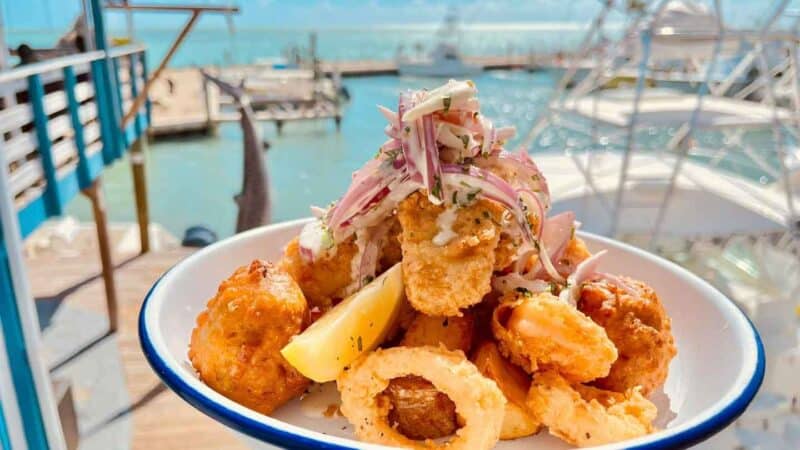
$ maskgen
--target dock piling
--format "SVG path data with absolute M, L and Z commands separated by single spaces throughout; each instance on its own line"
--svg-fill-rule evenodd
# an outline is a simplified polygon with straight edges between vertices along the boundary
M 115 333 L 118 329 L 118 306 L 114 275 L 114 267 L 111 255 L 110 242 L 105 204 L 100 177 L 98 177 L 86 188 L 82 192 L 91 203 L 96 229 L 101 260 L 102 272 L 106 297 L 107 308 L 109 324 L 109 333 Z
M 140 234 L 140 240 L 141 246 L 139 251 L 143 254 L 149 252 L 150 248 L 149 223 L 149 210 L 147 192 L 145 165 L 145 150 L 147 146 L 147 135 L 144 134 L 131 144 L 130 153 L 130 161 L 132 172 L 138 225 Z

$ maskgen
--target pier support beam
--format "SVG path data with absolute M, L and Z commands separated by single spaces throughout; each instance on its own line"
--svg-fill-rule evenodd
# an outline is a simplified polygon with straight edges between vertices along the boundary
M 101 177 L 94 180 L 90 186 L 82 191 L 91 204 L 95 222 L 101 261 L 102 270 L 109 322 L 109 332 L 112 333 L 116 332 L 118 328 L 118 306 L 114 274 L 114 266 L 112 260 L 105 203 L 102 190 Z
M 150 248 L 149 221 L 149 209 L 147 191 L 145 164 L 145 151 L 147 147 L 147 133 L 140 136 L 131 146 L 129 155 L 132 172 L 136 209 L 140 238 L 140 252 L 143 254 L 149 252 Z

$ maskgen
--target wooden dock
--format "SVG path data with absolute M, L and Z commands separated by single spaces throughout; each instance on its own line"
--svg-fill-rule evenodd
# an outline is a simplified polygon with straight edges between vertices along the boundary
M 119 331 L 111 335 L 104 334 L 107 325 L 102 280 L 99 276 L 100 266 L 92 226 L 83 226 L 65 245 L 60 234 L 43 238 L 37 231 L 25 244 L 28 249 L 27 268 L 43 327 L 43 339 L 54 379 L 69 380 L 77 414 L 81 450 L 144 450 L 148 449 L 179 450 L 188 449 L 207 450 L 228 449 L 237 450 L 246 448 L 236 436 L 222 425 L 196 410 L 166 388 L 151 369 L 140 349 L 137 328 L 138 313 L 144 296 L 158 277 L 178 261 L 192 253 L 193 249 L 180 247 L 174 239 L 162 238 L 155 251 L 139 256 L 137 247 L 129 244 L 138 242 L 138 233 L 133 225 L 112 226 L 113 258 L 117 267 L 116 278 L 120 315 Z
M 225 106 L 225 99 L 220 97 L 212 91 L 208 96 L 199 71 L 193 68 L 168 69 L 153 87 L 151 92 L 152 110 L 152 123 L 149 131 L 152 137 L 167 137 L 188 134 L 204 134 L 213 133 L 218 123 L 238 120 L 238 113 L 221 110 L 220 105 Z M 320 71 L 330 76 L 357 77 L 398 74 L 397 64 L 392 60 L 356 60 L 352 61 L 320 61 Z M 278 102 L 256 115 L 258 120 L 278 122 L 324 118 L 336 118 L 339 114 L 338 108 L 328 102 L 318 102 L 308 108 L 298 107 L 287 108 Z M 550 55 L 509 55 L 505 56 L 471 57 L 465 58 L 466 62 L 483 66 L 487 70 L 509 70 L 534 69 L 543 65 L 552 59 Z M 254 66 L 232 66 L 224 68 L 226 72 L 247 71 L 253 72 L 259 70 Z

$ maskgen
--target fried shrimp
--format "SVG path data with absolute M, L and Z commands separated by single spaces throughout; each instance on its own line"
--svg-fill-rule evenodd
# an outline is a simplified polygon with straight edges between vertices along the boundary
M 446 395 L 435 388 L 431 382 L 419 376 L 407 376 L 391 379 L 385 393 L 393 406 L 389 414 L 389 422 L 397 427 L 402 434 L 413 439 L 434 439 L 450 435 L 458 428 L 458 419 L 453 401 Z M 474 316 L 467 310 L 462 317 L 433 317 L 418 313 L 406 332 L 400 344 L 405 347 L 442 346 L 448 350 L 468 352 L 472 343 L 474 323 Z
M 422 192 L 413 194 L 399 204 L 397 216 L 402 227 L 401 242 L 403 257 L 403 271 L 407 297 L 412 306 L 419 311 L 432 316 L 456 316 L 461 314 L 461 309 L 477 303 L 491 290 L 491 277 L 495 261 L 494 253 L 500 236 L 500 223 L 503 210 L 498 204 L 487 200 L 478 200 L 468 206 L 460 207 L 454 210 L 432 204 Z M 451 214 L 445 211 L 455 211 L 452 226 L 441 228 L 440 214 Z
M 238 268 L 231 277 L 221 283 L 217 293 L 208 303 L 207 309 L 199 315 L 191 337 L 189 359 L 203 381 L 218 392 L 235 401 L 262 413 L 267 414 L 304 391 L 309 381 L 292 367 L 280 354 L 280 350 L 293 336 L 301 331 L 308 313 L 308 307 L 300 289 L 292 278 L 284 271 L 272 264 L 256 260 L 249 265 Z
M 358 251 L 356 244 L 351 240 L 338 244 L 334 250 L 327 252 L 313 262 L 305 261 L 300 253 L 298 238 L 294 238 L 287 246 L 280 262 L 280 267 L 291 275 L 300 287 L 310 306 L 326 310 L 346 296 L 346 289 L 352 281 L 352 267 L 351 262 Z
M 594 381 L 595 385 L 601 388 L 619 392 L 623 392 L 635 386 L 641 386 L 643 395 L 648 395 L 663 385 L 667 377 L 670 362 L 677 352 L 671 332 L 671 321 L 654 290 L 643 282 L 623 277 L 619 277 L 625 287 L 604 280 L 588 283 L 583 287 L 577 307 L 604 328 L 609 337 L 618 349 L 620 357 L 613 365 L 608 376 Z
M 337 384 L 342 397 L 341 411 L 354 427 L 356 436 L 364 441 L 407 448 L 421 449 L 438 448 L 479 450 L 492 448 L 499 438 L 506 400 L 494 382 L 482 376 L 475 366 L 467 360 L 463 353 L 432 347 L 395 347 L 387 349 L 380 349 L 364 356 L 338 377 Z M 415 441 L 403 435 L 389 423 L 388 418 L 392 406 L 383 393 L 392 378 L 418 375 L 431 382 L 436 389 L 442 392 L 455 402 L 457 414 L 463 418 L 464 424 L 450 441 L 442 445 L 432 441 Z
M 617 350 L 602 328 L 577 309 L 548 293 L 525 294 L 512 291 L 503 299 L 513 301 L 504 301 L 495 310 L 492 321 L 492 330 L 499 343 L 500 351 L 513 362 L 519 365 L 530 373 L 540 368 L 555 368 L 571 381 L 585 382 L 606 376 L 617 357 Z
M 652 422 L 657 416 L 657 407 L 641 395 L 638 387 L 621 394 L 581 385 L 572 385 L 563 377 L 553 371 L 546 371 L 535 374 L 528 396 L 528 406 L 542 421 L 549 429 L 550 433 L 570 443 L 581 447 L 599 445 L 643 436 L 654 431 Z
M 501 440 L 515 439 L 534 434 L 540 429 L 540 420 L 531 413 L 526 404 L 528 391 L 531 383 L 530 377 L 520 368 L 506 360 L 500 353 L 495 343 L 491 341 L 484 341 L 477 347 L 471 359 L 482 374 L 495 382 L 503 393 L 507 400 L 500 437 Z

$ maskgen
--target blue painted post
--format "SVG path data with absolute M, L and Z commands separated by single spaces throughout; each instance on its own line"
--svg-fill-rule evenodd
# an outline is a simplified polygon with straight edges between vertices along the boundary
M 63 69 L 64 87 L 67 98 L 67 104 L 70 117 L 74 132 L 74 141 L 78 156 L 77 174 L 80 188 L 84 189 L 92 183 L 88 160 L 86 153 L 86 147 L 84 137 L 83 126 L 81 122 L 79 110 L 80 105 L 76 97 L 75 90 L 77 81 L 73 67 L 66 67 Z
M 111 76 L 112 86 L 116 117 L 120 119 L 120 122 L 124 114 L 122 87 L 119 78 L 119 58 L 110 58 L 111 66 Z M 120 157 L 126 151 L 130 144 L 128 137 L 127 130 L 120 127 L 120 134 L 121 146 L 117 148 L 117 157 Z
M 105 64 L 103 60 L 96 60 L 91 62 L 92 77 L 95 93 L 95 101 L 98 112 L 98 117 L 101 127 L 101 136 L 103 144 L 102 152 L 103 156 L 103 161 L 107 165 L 114 161 L 116 152 L 115 153 L 116 138 L 113 129 L 117 126 L 114 120 L 114 116 L 109 110 L 111 104 L 108 99 L 107 86 L 103 79 L 105 75 L 104 66 Z
M 107 105 L 106 112 L 112 121 L 109 131 L 113 142 L 113 146 L 109 150 L 114 159 L 122 154 L 123 138 L 120 126 L 121 116 L 118 109 L 120 104 L 119 98 L 112 76 L 113 65 L 111 59 L 107 53 L 110 47 L 108 43 L 104 23 L 103 8 L 102 10 L 101 0 L 90 0 L 91 14 L 94 25 L 95 41 L 97 49 L 106 52 L 105 58 L 101 60 L 99 65 L 102 76 L 98 78 L 103 85 L 105 94 L 104 99 Z M 107 164 L 111 161 L 106 161 Z
M 135 99 L 138 95 L 138 81 L 136 67 L 137 59 L 136 54 L 132 54 L 128 55 L 129 74 L 131 94 L 131 98 Z M 141 113 L 137 111 L 134 121 L 135 136 L 136 140 L 140 137 L 144 129 L 143 117 Z
M 60 197 L 57 182 L 56 169 L 53 158 L 52 151 L 52 145 L 48 131 L 48 119 L 44 104 L 44 89 L 40 76 L 36 74 L 28 77 L 28 87 L 29 99 L 32 109 L 35 128 L 38 144 L 38 151 L 46 182 L 44 195 L 46 208 L 48 215 L 61 215 L 63 206 Z
M 140 54 L 140 60 L 142 67 L 142 79 L 145 83 L 148 79 L 148 73 L 146 57 L 146 52 L 142 51 Z M 145 102 L 146 110 L 146 116 L 148 127 L 152 122 L 152 106 L 149 95 Z

